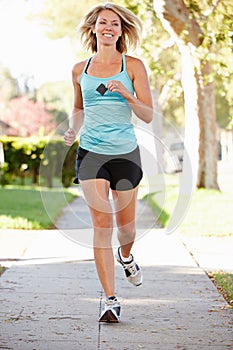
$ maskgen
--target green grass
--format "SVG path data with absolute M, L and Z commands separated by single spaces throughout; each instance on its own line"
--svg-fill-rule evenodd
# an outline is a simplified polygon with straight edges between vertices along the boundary
M 216 190 L 198 189 L 192 196 L 191 201 L 183 221 L 179 227 L 179 233 L 183 235 L 196 236 L 223 237 L 233 235 L 233 210 L 232 189 L 224 192 L 221 192 Z M 147 195 L 145 198 L 157 217 L 160 223 L 163 227 L 167 227 L 171 218 L 178 199 L 178 188 L 177 181 L 175 181 L 177 175 L 172 175 L 166 176 L 166 195 L 165 202 L 161 204 L 158 196 L 158 192 Z M 233 308 L 233 274 L 222 272 L 214 272 L 208 275 L 215 284 L 220 292 Z
M 179 227 L 179 233 L 192 236 L 229 236 L 233 235 L 233 209 L 232 192 L 222 192 L 215 190 L 199 189 L 193 194 L 189 205 L 184 213 L 184 218 Z M 166 194 L 165 203 L 161 205 L 157 199 L 159 193 L 153 193 L 146 196 L 145 198 L 157 217 L 160 223 L 163 227 L 167 227 L 168 223 L 171 218 L 179 196 L 178 191 L 178 186 L 171 177 L 167 177 Z M 174 178 L 177 175 L 173 175 Z
M 59 215 L 63 207 L 69 204 L 68 203 L 74 199 L 75 195 L 70 189 L 53 189 L 25 186 L 7 186 L 0 189 L 0 228 L 13 229 L 48 229 L 53 227 L 53 223 Z
M 0 277 L 6 269 L 7 268 L 0 265 Z
M 144 200 L 146 200 L 148 204 L 152 209 L 156 217 L 158 222 L 164 227 L 166 226 L 170 216 L 169 214 L 165 209 L 161 207 L 157 200 L 157 196 L 159 195 L 159 192 L 154 192 L 154 193 L 147 195 L 144 196 Z
M 233 308 L 233 274 L 224 272 L 214 272 L 208 275 L 211 278 L 218 289 L 219 291 Z
M 199 189 L 195 194 L 194 192 L 192 200 L 190 207 L 186 216 L 183 222 L 180 227 L 181 234 L 191 235 L 214 236 L 229 236 L 233 235 L 233 208 L 232 193 L 225 193 L 214 190 Z

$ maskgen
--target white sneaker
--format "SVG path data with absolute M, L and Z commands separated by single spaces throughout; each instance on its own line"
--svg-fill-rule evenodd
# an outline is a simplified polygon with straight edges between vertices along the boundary
M 120 247 L 119 247 L 115 255 L 116 258 L 119 263 L 123 266 L 125 273 L 126 277 L 130 283 L 131 283 L 135 286 L 140 286 L 142 283 L 143 279 L 141 269 L 136 262 L 135 262 L 132 254 L 130 255 L 131 259 L 129 262 L 124 262 L 122 259 L 120 252 Z
M 106 322 L 115 323 L 119 322 L 120 318 L 120 315 L 121 307 L 116 297 L 114 296 L 112 297 L 110 297 L 105 300 L 104 309 L 103 309 L 99 318 L 99 322 Z

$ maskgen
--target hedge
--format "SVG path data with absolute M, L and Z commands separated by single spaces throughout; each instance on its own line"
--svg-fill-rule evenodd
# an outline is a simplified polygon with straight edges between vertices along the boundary
M 78 142 L 76 142 L 70 147 L 65 146 L 63 138 L 59 136 L 49 137 L 41 137 L 36 136 L 27 138 L 15 137 L 1 137 L 0 141 L 3 145 L 4 153 L 4 163 L 0 163 L 1 173 L 1 183 L 2 185 L 11 183 L 16 178 L 20 178 L 22 186 L 26 177 L 30 177 L 33 184 L 43 184 L 49 187 L 53 187 L 53 182 L 54 178 L 59 178 L 61 181 L 64 187 L 69 187 L 75 175 L 75 165 Z

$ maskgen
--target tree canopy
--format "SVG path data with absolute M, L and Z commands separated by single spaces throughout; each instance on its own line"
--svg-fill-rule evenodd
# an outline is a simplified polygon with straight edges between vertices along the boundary
M 200 25 L 204 35 L 204 40 L 199 51 L 200 56 L 210 58 L 214 69 L 210 78 L 216 80 L 216 87 L 215 91 L 217 104 L 216 103 L 217 117 L 220 126 L 226 128 L 232 119 L 233 109 L 232 69 L 230 69 L 233 61 L 233 4 L 227 0 L 217 0 L 213 1 L 205 0 L 201 2 L 194 0 L 185 0 L 185 4 L 190 11 L 197 20 Z M 143 28 L 142 49 L 139 53 L 146 62 L 151 72 L 151 81 L 152 87 L 156 87 L 161 91 L 165 84 L 169 81 L 170 89 L 163 106 L 165 117 L 182 125 L 183 117 L 183 111 L 181 107 L 183 103 L 183 95 L 180 86 L 180 63 L 178 55 L 178 51 L 163 28 L 155 13 L 153 6 L 153 0 L 147 0 L 140 2 L 136 0 L 118 0 L 117 3 L 127 7 L 139 16 L 143 23 Z M 65 37 L 69 37 L 73 43 L 77 42 L 78 38 L 76 29 L 79 24 L 82 17 L 89 9 L 95 5 L 103 3 L 101 0 L 87 0 L 78 4 L 76 0 L 67 0 L 65 3 L 58 0 L 45 0 L 43 9 L 36 17 L 46 26 L 49 37 L 55 39 Z

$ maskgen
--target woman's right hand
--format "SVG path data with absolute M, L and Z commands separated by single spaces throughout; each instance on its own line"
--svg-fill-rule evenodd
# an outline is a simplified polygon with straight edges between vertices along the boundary
M 76 134 L 74 130 L 75 129 L 69 128 L 64 134 L 64 141 L 67 146 L 72 146 L 72 145 L 74 142 L 76 138 Z

